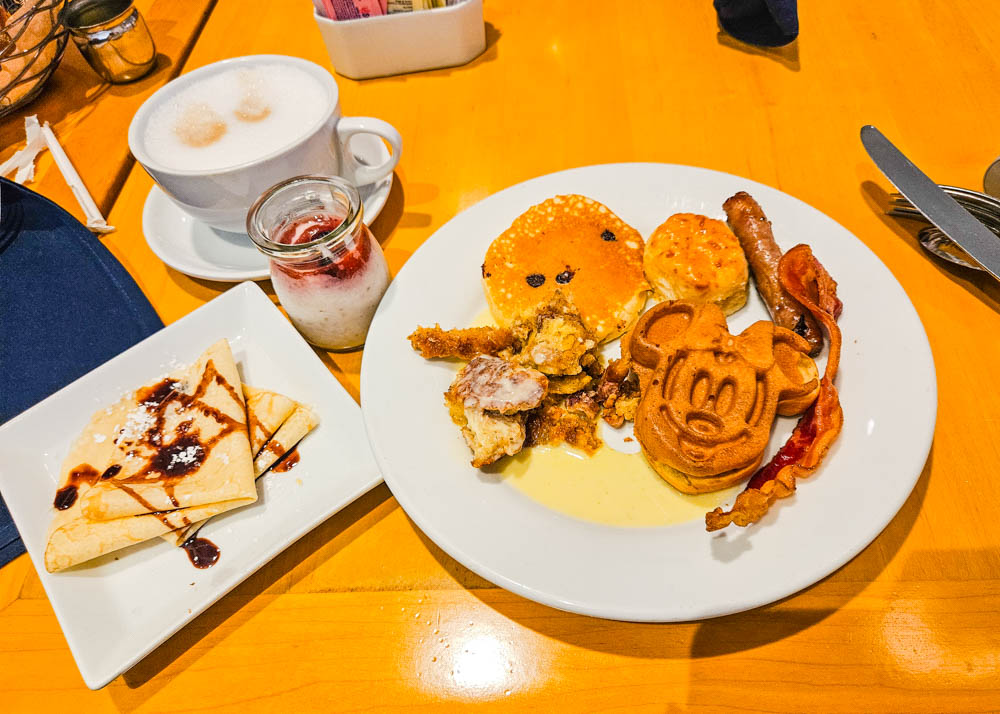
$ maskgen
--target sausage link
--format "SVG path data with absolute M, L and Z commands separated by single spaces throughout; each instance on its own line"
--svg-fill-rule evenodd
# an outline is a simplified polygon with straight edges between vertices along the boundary
M 821 351 L 823 343 L 822 332 L 812 315 L 784 290 L 778 278 L 778 264 L 782 254 L 773 237 L 771 225 L 757 202 L 747 192 L 740 192 L 726 200 L 723 206 L 730 226 L 744 250 L 759 293 L 764 301 L 775 324 L 790 329 L 807 340 L 811 347 L 810 354 L 814 356 Z

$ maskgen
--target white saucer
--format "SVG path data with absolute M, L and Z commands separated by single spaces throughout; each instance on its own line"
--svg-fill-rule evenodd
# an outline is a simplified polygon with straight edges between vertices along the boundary
M 269 278 L 268 260 L 256 248 L 247 234 L 220 231 L 194 219 L 177 206 L 155 183 L 147 197 L 143 212 L 143 230 L 147 243 L 156 256 L 169 266 L 192 277 L 225 282 L 238 282 L 246 280 L 263 280 Z M 370 225 L 382 210 L 390 193 L 393 178 L 391 174 L 379 182 L 358 188 L 364 207 L 365 223 Z M 379 138 L 373 135 L 359 134 L 350 141 L 355 157 L 362 164 L 377 165 L 387 160 L 391 154 Z

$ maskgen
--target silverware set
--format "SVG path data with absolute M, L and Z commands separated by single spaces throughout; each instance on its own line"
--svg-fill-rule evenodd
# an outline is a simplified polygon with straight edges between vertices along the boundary
M 939 185 L 939 188 L 963 207 L 1000 239 L 1000 200 L 987 194 L 949 185 Z M 918 232 L 918 241 L 929 252 L 947 261 L 977 270 L 984 270 L 965 251 L 935 226 L 931 224 Z M 930 223 L 926 217 L 908 200 L 901 193 L 891 193 L 888 215 Z

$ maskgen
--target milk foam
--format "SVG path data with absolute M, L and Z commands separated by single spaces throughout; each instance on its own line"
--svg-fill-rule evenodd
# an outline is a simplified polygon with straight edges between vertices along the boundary
M 291 144 L 308 132 L 328 110 L 328 94 L 324 86 L 310 74 L 289 65 L 264 63 L 250 67 L 236 68 L 202 79 L 159 103 L 147 124 L 143 137 L 143 146 L 153 160 L 169 168 L 187 170 L 204 170 L 221 169 L 255 160 Z

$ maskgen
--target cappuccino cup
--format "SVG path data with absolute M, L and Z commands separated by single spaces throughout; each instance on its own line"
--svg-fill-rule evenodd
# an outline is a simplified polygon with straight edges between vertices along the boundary
M 177 77 L 148 98 L 135 114 L 128 130 L 130 152 L 174 203 L 197 220 L 223 231 L 245 232 L 248 209 L 265 190 L 286 179 L 303 174 L 338 175 L 361 187 L 389 176 L 398 162 L 402 142 L 398 131 L 388 123 L 372 117 L 342 117 L 337 84 L 329 71 L 309 61 L 283 55 L 255 55 L 220 61 Z M 391 157 L 378 166 L 360 165 L 348 147 L 351 136 L 363 133 L 376 134 L 391 146 Z

